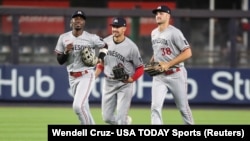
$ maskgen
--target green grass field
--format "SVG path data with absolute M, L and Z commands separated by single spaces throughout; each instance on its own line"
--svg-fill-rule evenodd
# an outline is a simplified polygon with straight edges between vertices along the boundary
M 80 124 L 76 116 L 70 106 L 59 107 L 57 106 L 32 106 L 0 106 L 0 141 L 47 141 L 47 124 Z M 196 124 L 210 124 L 222 125 L 229 124 L 244 124 L 242 125 L 250 124 L 250 114 L 249 109 L 229 109 L 217 108 L 213 109 L 209 108 L 192 108 L 192 109 Z M 133 120 L 133 124 L 150 124 L 150 107 L 132 107 L 129 113 Z M 164 120 L 165 124 L 173 124 L 177 125 L 183 124 L 179 113 L 175 108 L 171 108 L 164 108 L 163 113 Z M 97 124 L 105 124 L 101 118 L 101 112 L 100 108 L 95 106 L 91 110 Z

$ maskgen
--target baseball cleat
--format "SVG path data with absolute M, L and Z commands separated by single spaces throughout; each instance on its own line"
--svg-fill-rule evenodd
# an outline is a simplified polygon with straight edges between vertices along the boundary
M 127 124 L 130 125 L 132 124 L 132 118 L 129 116 L 127 116 Z

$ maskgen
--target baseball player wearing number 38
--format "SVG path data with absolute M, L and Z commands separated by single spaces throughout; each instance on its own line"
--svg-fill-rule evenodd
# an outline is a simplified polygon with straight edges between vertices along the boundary
M 95 124 L 95 122 L 91 114 L 89 104 L 89 96 L 93 87 L 94 87 L 95 81 L 94 69 L 98 59 L 102 60 L 106 54 L 107 50 L 107 46 L 105 42 L 101 38 L 95 34 L 87 33 L 84 29 L 86 17 L 83 11 L 77 9 L 72 16 L 71 23 L 70 25 L 72 29 L 72 31 L 67 32 L 60 35 L 57 44 L 55 48 L 55 52 L 57 53 L 57 59 L 59 64 L 61 65 L 65 64 L 67 68 L 69 82 L 70 88 L 74 98 L 72 106 L 74 111 L 78 117 L 81 123 L 86 125 Z M 95 58 L 95 48 L 99 48 L 99 56 Z
M 104 59 L 104 64 L 98 64 L 96 68 L 96 77 L 103 71 L 105 75 L 105 79 L 103 88 L 102 101 L 102 116 L 104 121 L 109 124 L 124 125 L 131 124 L 131 118 L 128 114 L 132 98 L 134 91 L 134 87 L 133 83 L 142 75 L 144 71 L 143 62 L 137 46 L 133 41 L 124 35 L 126 30 L 126 20 L 121 17 L 115 17 L 111 25 L 112 27 L 112 34 L 104 39 L 108 46 L 108 52 Z
M 170 21 L 171 11 L 169 7 L 162 5 L 164 6 L 159 6 L 151 12 L 155 15 L 156 22 L 159 26 L 152 30 L 151 35 L 151 39 L 153 51 L 153 55 L 150 62 L 159 62 L 159 69 L 165 72 L 158 75 L 153 76 L 151 94 L 152 92 L 151 111 L 151 124 L 163 124 L 162 113 L 162 109 L 166 93 L 170 91 L 172 94 L 176 105 L 179 110 L 183 120 L 184 124 L 194 124 L 192 113 L 188 102 L 187 91 L 187 70 L 186 70 L 183 62 L 192 56 L 192 52 L 189 44 L 181 31 L 169 23 Z

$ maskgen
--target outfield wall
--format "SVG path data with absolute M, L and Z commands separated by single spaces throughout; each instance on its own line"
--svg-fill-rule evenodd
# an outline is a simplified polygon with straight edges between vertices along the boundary
M 11 101 L 16 102 L 20 101 L 35 102 L 37 101 L 42 102 L 70 102 L 73 100 L 72 95 L 69 89 L 67 73 L 64 66 L 38 66 L 0 65 L 0 101 Z M 214 69 L 202 68 L 188 68 L 188 97 L 191 104 L 211 104 L 250 105 L 250 69 L 228 69 L 224 68 L 222 69 L 218 68 Z M 152 87 L 151 78 L 146 74 L 135 83 L 136 90 L 133 99 L 133 103 L 149 103 L 151 98 L 151 85 Z M 96 85 L 91 94 L 90 98 L 90 102 L 100 102 L 101 98 L 101 89 L 104 79 L 103 75 L 96 79 Z M 165 102 L 169 103 L 173 103 L 173 98 L 171 93 L 167 93 Z

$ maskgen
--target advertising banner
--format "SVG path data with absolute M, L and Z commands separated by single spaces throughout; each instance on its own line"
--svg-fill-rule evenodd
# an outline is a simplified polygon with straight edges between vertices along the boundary
M 24 101 L 65 102 L 73 101 L 73 97 L 69 88 L 67 72 L 65 66 L 22 66 L 0 65 L 0 101 Z M 249 69 L 223 69 L 193 68 L 188 68 L 188 97 L 191 104 L 225 104 L 250 105 L 250 80 Z M 135 86 L 135 90 L 132 102 L 137 103 L 149 103 L 151 100 L 151 96 L 152 78 L 145 74 L 134 84 Z M 101 90 L 105 78 L 102 75 L 96 79 L 96 84 L 90 96 L 90 102 L 101 102 Z M 172 93 L 166 93 L 165 102 L 170 103 L 174 103 Z

